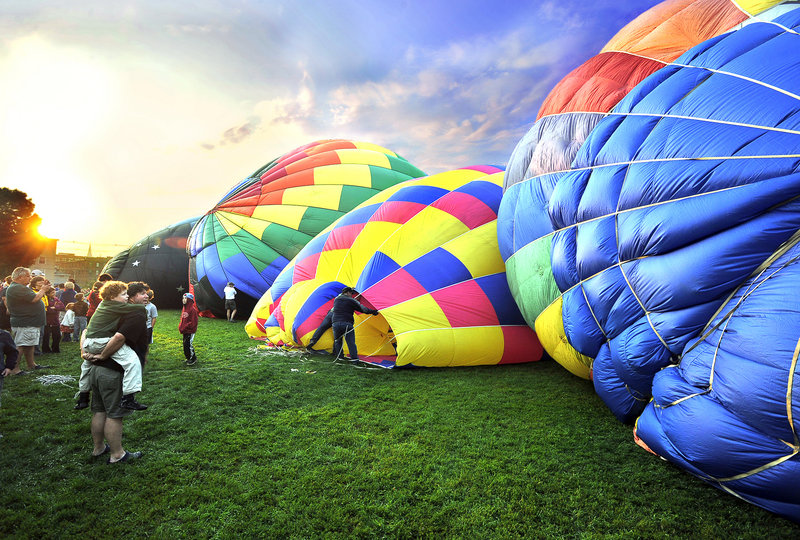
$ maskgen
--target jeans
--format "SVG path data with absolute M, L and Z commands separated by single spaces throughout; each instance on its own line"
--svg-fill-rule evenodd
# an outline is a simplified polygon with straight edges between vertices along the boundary
M 345 322 L 334 322 L 333 325 L 334 343 L 333 350 L 333 354 L 339 358 L 344 358 L 343 345 L 342 341 L 343 337 L 347 345 L 351 359 L 358 359 L 358 355 L 355 338 L 353 323 Z

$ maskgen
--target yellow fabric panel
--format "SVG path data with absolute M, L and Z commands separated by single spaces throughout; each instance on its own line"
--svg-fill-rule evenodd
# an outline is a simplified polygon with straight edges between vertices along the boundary
M 359 149 L 368 150 L 372 150 L 372 151 L 390 155 L 394 157 L 398 157 L 396 153 L 390 150 L 375 144 L 366 142 L 354 142 L 353 144 Z
M 265 337 L 267 335 L 256 325 L 256 319 L 260 318 L 265 320 L 269 318 L 270 313 L 268 308 L 272 301 L 268 294 L 264 294 L 258 301 L 247 321 L 245 328 L 245 330 L 250 337 L 257 338 Z
M 232 235 L 239 231 L 241 228 L 233 219 L 236 215 L 229 212 L 219 211 L 216 212 L 214 217 L 216 217 L 218 221 L 223 227 L 225 231 L 228 235 Z
M 336 151 L 342 164 L 355 164 L 372 165 L 388 169 L 392 169 L 388 158 L 385 154 L 378 152 L 368 151 L 357 149 L 340 149 Z
M 415 330 L 437 328 L 450 328 L 450 324 L 443 312 L 431 295 L 427 293 L 410 300 L 382 309 L 381 313 L 388 321 L 396 335 Z
M 424 185 L 431 185 L 452 191 L 477 178 L 486 177 L 487 173 L 469 169 L 458 169 L 456 170 L 448 171 L 434 175 L 425 178 Z
M 403 266 L 445 243 L 449 240 L 465 233 L 469 230 L 460 220 L 441 210 L 431 207 L 426 207 L 404 224 L 397 233 L 386 239 L 378 248 L 382 252 L 392 254 L 393 258 L 399 265 Z
M 548 306 L 537 318 L 535 322 L 535 331 L 543 347 L 552 358 L 573 374 L 585 379 L 590 379 L 592 359 L 581 354 L 570 345 L 565 334 L 562 317 L 563 297 L 559 296 L 557 300 Z
M 452 254 L 461 261 L 475 278 L 505 271 L 505 265 L 499 250 L 497 235 L 497 221 L 495 220 L 462 235 L 442 245 L 442 248 Z
M 443 367 L 489 365 L 496 365 L 503 357 L 503 335 L 501 327 L 467 327 L 465 328 L 444 328 L 422 329 L 397 335 L 398 347 L 397 365 L 413 364 L 417 366 L 432 367 Z
M 315 276 L 338 276 L 348 250 L 344 249 L 338 249 L 334 250 L 323 250 L 320 255 Z
M 257 238 L 261 238 L 264 230 L 270 223 L 239 214 L 221 211 L 217 211 L 216 215 L 225 230 L 229 235 L 233 235 L 240 230 L 244 230 Z
M 335 165 L 322 166 L 314 168 L 314 183 L 319 185 L 330 184 L 350 185 L 354 186 L 371 187 L 371 172 L 368 166 L 357 164 L 339 164 Z
M 756 15 L 766 10 L 783 3 L 783 0 L 736 0 L 734 4 L 738 5 L 741 9 L 752 16 Z
M 303 217 L 306 208 L 303 206 L 292 206 L 283 204 L 281 205 L 269 205 L 257 206 L 253 213 L 253 219 L 271 222 L 297 230 Z
M 342 262 L 339 272 L 334 278 L 345 284 L 355 284 L 370 258 L 380 249 L 380 245 L 400 228 L 401 224 L 388 222 L 377 221 L 366 223 L 348 252 L 347 257 Z
M 313 185 L 289 188 L 284 191 L 282 198 L 282 204 L 287 205 L 291 205 L 313 207 L 334 210 L 338 210 L 340 202 L 342 189 L 342 185 Z

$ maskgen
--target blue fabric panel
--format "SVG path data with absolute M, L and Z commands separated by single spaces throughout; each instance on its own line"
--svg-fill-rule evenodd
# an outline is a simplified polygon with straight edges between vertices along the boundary
M 452 191 L 456 192 L 468 194 L 481 201 L 492 209 L 496 213 L 499 208 L 501 199 L 503 195 L 502 188 L 495 183 L 481 180 L 473 180 Z
M 498 213 L 498 241 L 502 256 L 506 261 L 513 254 L 533 241 L 553 232 L 553 227 L 548 211 L 549 203 L 553 188 L 560 175 L 547 175 L 514 185 L 503 195 Z
M 554 188 L 550 199 L 548 211 L 551 218 L 554 229 L 558 230 L 569 226 L 575 224 L 579 206 L 581 201 L 581 196 L 592 172 L 588 170 L 573 171 L 563 174 Z
M 597 324 L 579 286 L 564 293 L 562 306 L 563 306 L 562 316 L 566 335 L 571 346 L 586 356 L 595 357 L 601 345 L 605 342 L 605 338 L 600 328 Z
M 566 291 L 580 281 L 577 274 L 576 265 L 576 229 L 573 227 L 554 233 L 551 249 L 551 265 L 555 281 L 561 291 Z
M 269 290 L 272 299 L 276 300 L 282 296 L 291 286 L 293 281 L 293 274 L 294 266 L 287 266 L 275 279 Z
M 400 265 L 387 255 L 381 252 L 376 252 L 369 260 L 360 274 L 357 282 L 355 286 L 356 290 L 363 291 L 380 281 L 400 268 Z
M 207 277 L 214 289 L 221 297 L 223 288 L 227 285 L 228 280 L 225 275 L 223 268 L 216 250 L 216 245 L 211 245 L 201 251 L 195 259 L 198 280 L 203 277 Z
M 472 279 L 472 275 L 464 264 L 452 254 L 441 248 L 436 248 L 408 264 L 403 268 L 428 291 L 432 292 L 447 286 Z
M 526 323 L 513 298 L 506 279 L 506 275 L 503 271 L 502 273 L 494 274 L 481 277 L 475 280 L 484 292 L 492 304 L 501 326 L 524 326 Z
M 354 209 L 347 213 L 336 221 L 336 227 L 340 227 L 349 225 L 364 224 L 370 219 L 380 205 L 382 203 L 375 203 Z
M 294 319 L 291 331 L 295 343 L 301 343 L 297 331 L 300 326 L 312 315 L 319 310 L 338 295 L 345 286 L 343 283 L 336 281 L 325 283 L 316 288 L 307 298 L 304 303 L 299 309 Z
M 576 226 L 576 267 L 578 278 L 584 280 L 589 278 L 616 264 L 618 260 L 616 230 L 616 220 L 615 215 L 610 216 L 581 223 Z
M 448 190 L 431 186 L 418 185 L 416 186 L 409 186 L 392 194 L 386 201 L 402 201 L 413 202 L 428 205 L 450 192 Z

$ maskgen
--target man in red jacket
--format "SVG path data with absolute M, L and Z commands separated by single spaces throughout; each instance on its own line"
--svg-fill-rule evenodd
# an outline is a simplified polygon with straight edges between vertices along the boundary
M 194 365 L 197 361 L 197 359 L 193 345 L 194 336 L 197 330 L 198 320 L 198 310 L 195 304 L 193 294 L 187 293 L 183 295 L 183 307 L 179 327 L 179 331 L 183 337 L 183 349 L 186 360 L 185 361 L 186 365 Z

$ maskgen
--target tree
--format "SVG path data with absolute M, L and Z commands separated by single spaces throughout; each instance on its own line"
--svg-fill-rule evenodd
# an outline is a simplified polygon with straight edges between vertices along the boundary
M 45 240 L 38 234 L 37 229 L 41 222 L 41 218 L 34 212 L 35 205 L 24 192 L 14 189 L 0 188 L 0 278 L 10 274 L 15 267 L 27 265 L 44 250 Z

